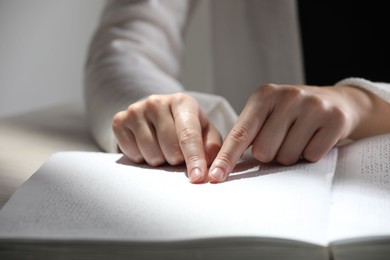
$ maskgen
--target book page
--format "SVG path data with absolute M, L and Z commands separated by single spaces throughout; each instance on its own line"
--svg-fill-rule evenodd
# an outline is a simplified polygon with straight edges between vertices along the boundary
M 56 154 L 49 160 L 21 187 L 0 212 L 0 238 L 82 239 L 91 239 L 139 241 L 166 241 L 188 239 L 228 237 L 257 237 L 290 239 L 322 245 L 326 245 L 331 185 L 338 151 L 334 150 L 318 163 L 302 163 L 289 167 L 277 165 L 261 165 L 255 160 L 246 160 L 238 164 L 235 171 L 226 182 L 219 184 L 190 184 L 183 167 L 165 167 L 153 168 L 143 165 L 133 165 L 119 154 L 113 154 L 78 152 L 66 152 Z
M 334 179 L 334 187 L 332 196 L 330 240 L 334 241 L 336 240 L 375 236 L 390 236 L 390 135 L 383 135 L 370 138 L 364 139 L 340 148 L 336 173 Z

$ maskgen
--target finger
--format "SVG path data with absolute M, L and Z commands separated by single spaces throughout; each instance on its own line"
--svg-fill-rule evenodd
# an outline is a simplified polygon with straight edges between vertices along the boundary
M 140 163 L 144 161 L 143 157 L 137 146 L 133 133 L 128 128 L 124 127 L 123 123 L 124 121 L 125 115 L 125 111 L 124 111 L 117 113 L 114 117 L 112 127 L 117 143 L 121 151 L 132 161 L 136 163 Z
M 207 165 L 209 165 L 213 162 L 222 146 L 222 141 L 221 136 L 217 129 L 211 124 L 209 123 L 207 127 L 203 130 L 203 141 L 206 159 Z
M 236 123 L 224 141 L 220 150 L 216 158 L 209 169 L 209 176 L 210 182 L 217 183 L 225 180 L 233 169 L 239 159 L 252 142 L 260 129 L 268 113 L 267 109 L 264 109 L 256 107 L 251 107 L 247 104 L 240 115 Z
M 291 128 L 277 156 L 277 160 L 281 163 L 289 165 L 296 162 L 302 154 L 306 160 L 314 162 L 319 160 L 324 155 L 342 138 L 345 131 L 345 122 L 343 113 L 338 113 L 339 110 L 326 107 L 323 102 L 319 102 L 315 101 L 316 106 L 311 106 L 303 113 L 299 117 L 295 123 Z M 311 99 L 311 104 L 313 104 Z
M 322 127 L 315 133 L 305 148 L 302 155 L 307 160 L 311 162 L 315 162 L 319 160 L 334 147 L 340 138 L 340 133 L 336 130 L 337 128 L 326 127 Z
M 260 131 L 257 135 L 252 144 L 252 153 L 255 158 L 260 161 L 266 163 L 271 162 L 275 157 L 277 153 L 288 133 L 291 126 L 296 119 L 297 116 L 295 110 L 289 106 L 279 106 L 268 116 L 262 127 Z
M 165 163 L 165 158 L 159 146 L 159 145 L 154 128 L 144 120 L 135 120 L 130 123 L 126 121 L 128 123 L 126 126 L 131 129 L 135 137 L 136 143 L 144 159 L 149 165 L 153 166 L 157 166 Z
M 179 142 L 176 134 L 175 123 L 170 110 L 169 107 L 161 104 L 157 109 L 149 109 L 147 117 L 149 118 L 155 129 L 159 145 L 164 156 L 167 162 L 171 165 L 177 165 L 184 162 L 184 157 L 180 148 Z
M 172 105 L 172 111 L 175 123 L 177 136 L 178 138 L 179 144 L 185 160 L 190 182 L 195 183 L 199 183 L 204 182 L 207 169 L 207 164 L 203 145 L 202 134 L 202 127 L 207 128 L 207 122 L 200 110 L 195 100 L 190 99 L 186 99 L 182 102 L 180 101 Z
M 300 158 L 305 148 L 316 132 L 320 126 L 313 121 L 311 117 L 299 117 L 293 124 L 290 128 L 285 139 L 282 144 L 276 156 L 276 160 L 280 163 L 284 165 L 290 165 L 296 163 Z

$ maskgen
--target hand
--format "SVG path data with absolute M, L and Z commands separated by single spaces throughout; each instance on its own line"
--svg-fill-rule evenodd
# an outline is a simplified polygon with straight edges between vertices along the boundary
M 211 182 L 220 182 L 226 179 L 239 159 L 247 148 L 252 145 L 252 154 L 258 160 L 265 163 L 275 160 L 284 165 L 290 165 L 295 163 L 302 157 L 311 162 L 315 162 L 323 156 L 339 141 L 349 136 L 367 114 L 366 107 L 370 107 L 369 101 L 360 89 L 346 86 L 328 87 L 319 87 L 280 85 L 269 84 L 259 88 L 250 96 L 234 127 L 226 138 L 215 160 L 210 167 L 209 178 Z
M 221 138 L 215 127 L 209 122 L 199 106 L 196 100 L 190 96 L 182 93 L 167 95 L 152 95 L 146 99 L 130 105 L 126 111 L 122 111 L 116 114 L 113 120 L 113 130 L 119 146 L 121 150 L 128 158 L 137 163 L 145 162 L 152 166 L 157 166 L 166 163 L 173 165 L 177 165 L 185 162 L 190 181 L 194 183 L 204 182 L 207 175 L 207 167 L 215 158 L 221 146 Z

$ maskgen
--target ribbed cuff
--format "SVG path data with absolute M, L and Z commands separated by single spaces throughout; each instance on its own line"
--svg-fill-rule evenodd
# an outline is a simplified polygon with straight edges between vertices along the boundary
M 390 103 L 390 83 L 372 82 L 371 81 L 361 78 L 347 78 L 345 79 L 340 81 L 335 84 L 338 85 L 347 85 L 356 87 L 367 90 L 368 91 L 375 94 L 380 97 L 387 102 Z

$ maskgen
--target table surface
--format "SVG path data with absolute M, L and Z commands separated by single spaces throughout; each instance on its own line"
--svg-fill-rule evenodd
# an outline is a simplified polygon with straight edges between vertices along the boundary
M 18 187 L 26 181 L 42 164 L 46 160 L 54 153 L 60 151 L 99 151 L 99 149 L 92 139 L 88 131 L 86 117 L 82 104 L 64 104 L 14 116 L 0 119 L 0 208 L 5 204 Z

